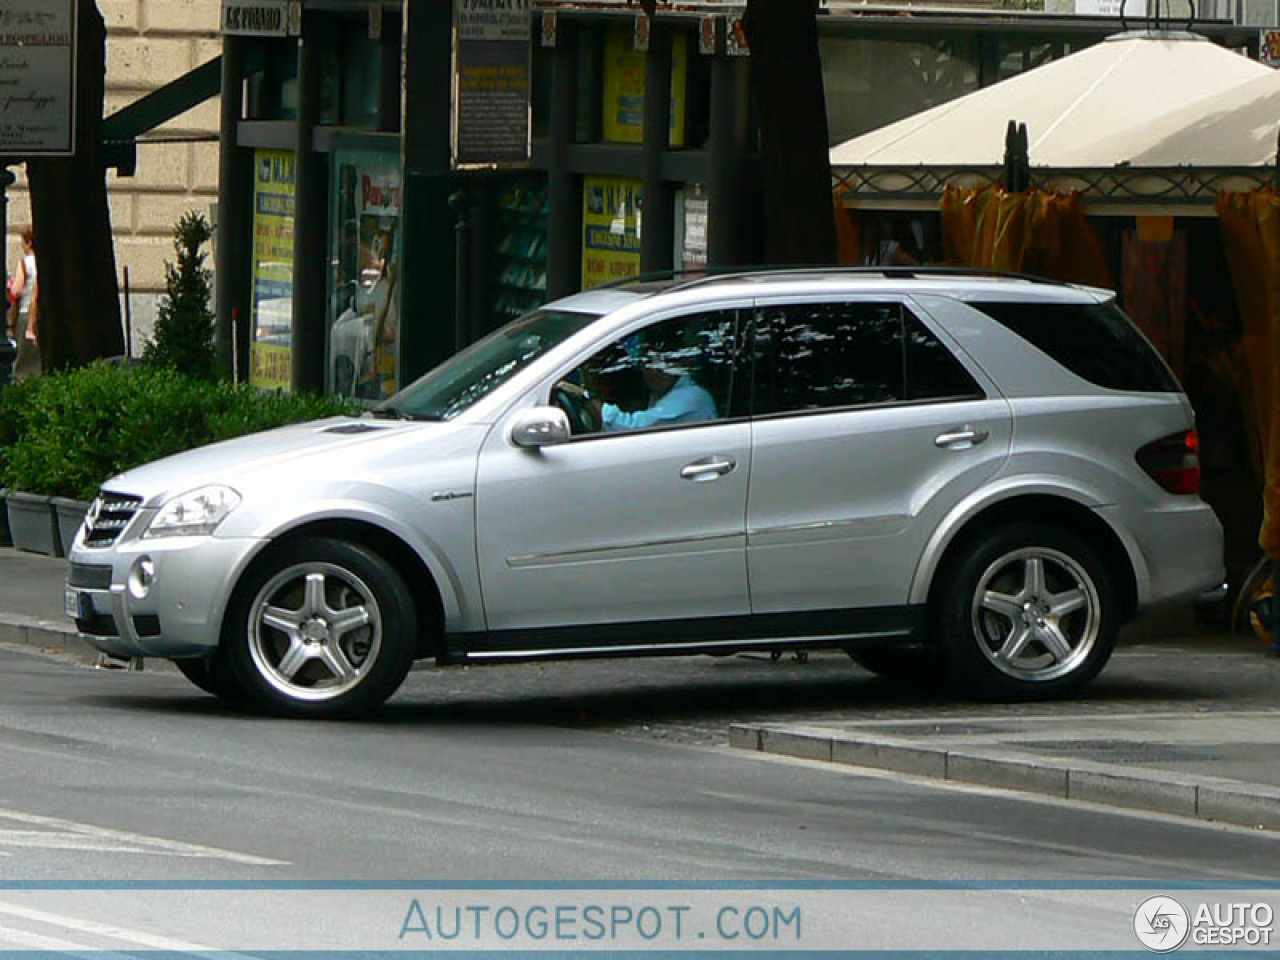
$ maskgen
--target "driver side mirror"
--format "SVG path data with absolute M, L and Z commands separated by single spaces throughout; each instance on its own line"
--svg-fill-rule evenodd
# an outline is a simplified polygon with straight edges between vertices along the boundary
M 567 443 L 571 436 L 571 428 L 567 415 L 562 409 L 552 406 L 538 406 L 518 414 L 511 431 L 511 440 L 517 447 L 536 448 Z

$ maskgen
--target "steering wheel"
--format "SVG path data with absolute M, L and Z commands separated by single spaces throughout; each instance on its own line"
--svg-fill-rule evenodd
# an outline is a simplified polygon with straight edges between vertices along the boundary
M 597 432 L 599 428 L 594 422 L 586 403 L 580 396 L 557 385 L 552 390 L 550 396 L 551 403 L 564 410 L 570 422 L 572 434 L 577 435 Z

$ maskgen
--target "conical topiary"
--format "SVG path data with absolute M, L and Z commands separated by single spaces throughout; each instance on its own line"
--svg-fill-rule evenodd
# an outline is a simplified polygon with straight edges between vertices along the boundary
M 210 306 L 212 271 L 204 267 L 207 257 L 201 248 L 212 237 L 212 229 L 207 219 L 200 213 L 192 211 L 183 215 L 174 228 L 174 246 L 178 264 L 165 261 L 166 292 L 159 305 L 153 339 L 144 347 L 143 360 L 149 364 L 172 367 L 186 374 L 212 380 L 215 371 L 214 316 Z

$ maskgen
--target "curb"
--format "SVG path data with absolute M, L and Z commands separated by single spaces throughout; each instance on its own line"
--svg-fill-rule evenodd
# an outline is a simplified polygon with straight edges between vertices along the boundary
M 16 614 L 0 614 L 0 642 L 49 649 L 56 649 L 87 659 L 95 659 L 99 653 L 79 636 L 75 628 L 68 623 L 37 618 Z
M 730 727 L 731 748 L 827 762 L 843 766 L 871 768 L 922 777 L 1203 820 L 1256 829 L 1280 830 L 1280 788 L 1226 779 L 1189 776 L 1169 771 L 1141 770 L 1088 761 L 1065 763 L 1018 752 L 975 749 L 941 749 L 898 738 L 840 732 L 818 727 L 735 724 Z

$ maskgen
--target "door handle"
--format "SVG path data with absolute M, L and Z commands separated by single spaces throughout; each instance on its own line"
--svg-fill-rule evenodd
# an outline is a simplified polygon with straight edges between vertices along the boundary
M 989 436 L 989 431 L 966 425 L 962 427 L 953 428 L 938 435 L 935 439 L 935 445 L 940 448 L 966 449 L 984 442 Z
M 697 482 L 703 482 L 713 480 L 729 473 L 735 469 L 736 463 L 732 458 L 713 456 L 694 461 L 681 468 L 680 473 L 681 478 Z

